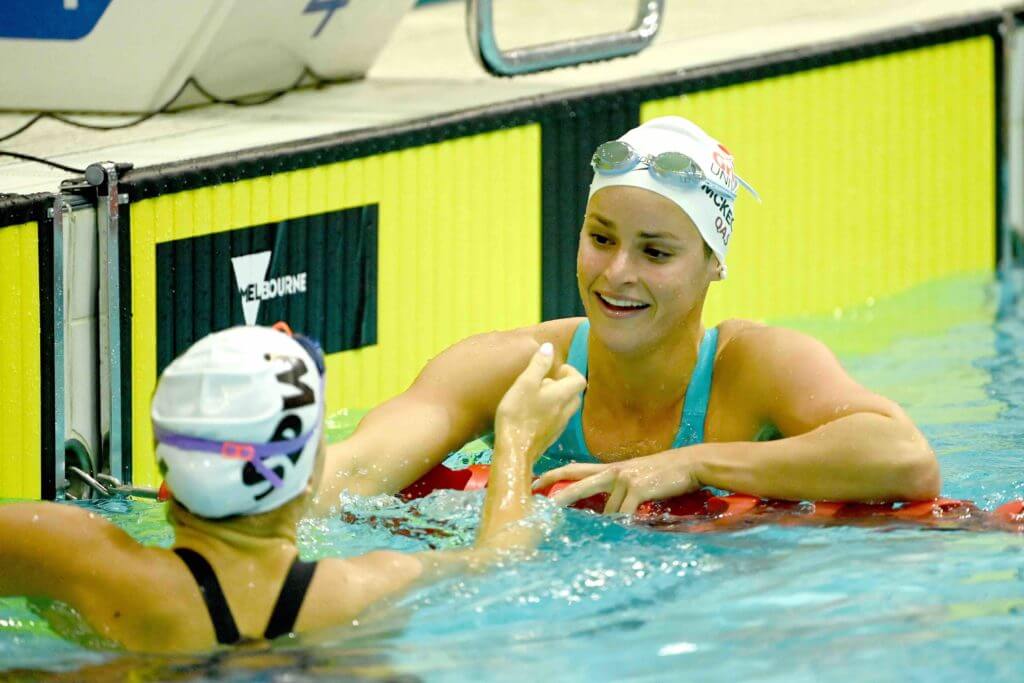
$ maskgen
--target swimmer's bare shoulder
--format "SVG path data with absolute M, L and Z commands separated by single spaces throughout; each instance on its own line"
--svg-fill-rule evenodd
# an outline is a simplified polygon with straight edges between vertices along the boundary
M 298 630 L 305 631 L 347 624 L 355 620 L 372 605 L 388 597 L 399 595 L 419 580 L 423 573 L 423 564 L 413 555 L 392 551 L 380 550 L 349 559 L 329 558 L 320 560 L 315 575 L 297 618 L 296 625 Z
M 362 495 L 397 492 L 416 481 L 453 451 L 492 429 L 495 410 L 502 397 L 542 343 L 552 342 L 555 352 L 554 372 L 564 363 L 575 330 L 582 318 L 564 318 L 510 330 L 478 334 L 453 344 L 428 362 L 408 389 L 374 409 L 363 418 L 354 434 L 345 441 L 328 446 L 324 472 L 313 512 L 326 513 L 335 505 L 342 490 Z
M 789 328 L 766 325 L 747 320 L 730 320 L 722 323 L 709 405 L 708 438 L 713 441 L 751 440 L 766 425 L 774 426 L 784 436 L 802 434 L 839 417 L 859 412 L 869 412 L 905 419 L 905 415 L 895 403 L 866 389 L 849 376 L 828 347 L 810 335 Z
M 351 623 L 370 611 L 386 607 L 391 600 L 399 598 L 414 587 L 428 584 L 457 573 L 486 570 L 503 552 L 471 547 L 463 549 L 421 552 L 413 554 L 387 550 L 374 551 L 361 556 L 346 559 L 330 558 L 320 560 L 309 594 L 300 611 L 296 625 L 300 632 Z
M 0 572 L 0 595 L 21 595 L 62 601 L 77 610 L 100 636 L 139 649 L 164 650 L 169 642 L 203 647 L 212 639 L 212 627 L 195 621 L 194 614 L 186 613 L 188 600 L 181 597 L 198 592 L 182 562 L 171 551 L 143 546 L 117 526 L 96 514 L 73 506 L 48 503 L 26 503 L 0 506 L 0 557 L 4 570 Z

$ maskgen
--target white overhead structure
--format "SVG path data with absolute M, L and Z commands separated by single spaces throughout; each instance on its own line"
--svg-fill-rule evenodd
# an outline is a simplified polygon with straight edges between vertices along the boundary
M 64 0 L 61 6 L 54 0 L 0 0 L 0 109 L 42 111 L 149 112 L 162 109 L 174 99 L 190 77 L 220 97 L 235 98 L 289 87 L 308 69 L 326 80 L 362 78 L 414 0 L 182 0 L 155 3 L 150 0 Z

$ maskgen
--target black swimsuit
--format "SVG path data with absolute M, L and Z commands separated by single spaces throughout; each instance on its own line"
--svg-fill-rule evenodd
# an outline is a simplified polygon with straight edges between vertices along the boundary
M 174 548 L 173 550 L 187 566 L 198 585 L 211 619 L 219 644 L 230 645 L 237 644 L 243 640 L 212 567 L 207 560 L 195 551 L 187 548 Z M 272 612 L 263 637 L 269 640 L 293 631 L 295 622 L 316 569 L 317 562 L 302 562 L 297 555 L 290 568 Z

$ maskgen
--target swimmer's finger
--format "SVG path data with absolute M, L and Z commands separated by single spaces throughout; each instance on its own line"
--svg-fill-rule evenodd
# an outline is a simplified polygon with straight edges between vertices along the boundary
M 568 363 L 563 363 L 553 374 L 556 379 L 561 379 L 576 375 L 582 376 L 577 369 Z
M 617 478 L 605 506 L 604 511 L 605 514 L 618 512 L 623 500 L 625 499 L 628 491 L 628 486 L 623 478 Z
M 517 383 L 526 383 L 531 386 L 539 386 L 550 370 L 553 364 L 553 346 L 549 343 L 543 343 L 537 350 L 531 358 L 529 363 L 526 368 L 519 376 Z
M 564 406 L 561 417 L 561 422 L 563 426 L 567 424 L 574 414 L 580 409 L 582 402 L 581 397 L 577 394 L 572 396 L 568 403 Z
M 552 395 L 556 400 L 563 401 L 568 400 L 571 396 L 580 394 L 586 388 L 586 382 L 585 378 L 573 369 L 573 372 L 565 377 L 553 380 L 548 384 L 541 385 L 543 390 Z
M 570 381 L 580 385 L 585 388 L 587 382 L 586 377 L 575 368 L 567 364 L 563 364 L 558 372 L 558 377 L 559 381 Z
M 550 470 L 537 479 L 533 485 L 533 490 L 543 489 L 557 482 L 570 480 L 577 481 L 602 471 L 607 466 L 602 464 L 577 463 L 567 465 Z
M 551 497 L 558 506 L 568 506 L 580 500 L 596 494 L 611 491 L 616 477 L 616 472 L 610 468 L 579 481 L 563 489 Z
M 630 515 L 634 515 L 639 507 L 644 501 L 643 496 L 634 489 L 629 492 L 621 503 L 618 510 L 619 512 Z

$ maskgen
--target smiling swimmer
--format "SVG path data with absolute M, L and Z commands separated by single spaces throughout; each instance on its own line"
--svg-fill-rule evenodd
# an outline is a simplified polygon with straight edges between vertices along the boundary
M 939 467 L 929 444 L 898 405 L 854 382 L 823 343 L 797 331 L 731 319 L 707 330 L 701 320 L 708 287 L 726 276 L 726 253 L 734 235 L 738 189 L 744 187 L 729 149 L 686 118 L 666 117 L 651 120 L 596 148 L 591 163 L 594 173 L 576 258 L 577 286 L 587 317 L 551 320 L 533 326 L 475 336 L 453 345 L 429 362 L 409 389 L 367 414 L 352 437 L 329 448 L 322 489 L 367 494 L 405 489 L 467 442 L 492 430 L 497 405 L 537 343 L 553 343 L 557 361 L 575 367 L 589 382 L 582 404 L 557 444 L 537 462 L 538 488 L 559 480 L 579 480 L 555 498 L 564 505 L 600 492 L 609 493 L 606 512 L 633 512 L 642 501 L 676 496 L 707 486 L 773 499 L 865 501 L 923 500 L 939 494 Z
M 240 327 L 208 335 L 171 363 L 159 380 L 152 407 L 157 459 L 170 491 L 168 518 L 176 536 L 172 550 L 142 545 L 116 526 L 79 506 L 48 503 L 0 505 L 0 595 L 57 599 L 73 607 L 98 634 L 129 649 L 151 652 L 187 652 L 349 623 L 376 602 L 447 573 L 483 567 L 509 552 L 532 550 L 538 539 L 537 527 L 524 523 L 531 511 L 529 471 L 535 457 L 552 443 L 578 404 L 584 379 L 566 367 L 551 375 L 553 360 L 550 344 L 533 349 L 498 408 L 495 461 L 498 477 L 486 498 L 475 546 L 467 549 L 413 554 L 381 551 L 346 559 L 299 560 L 295 526 L 306 511 L 323 465 L 324 362 L 318 347 L 300 336 L 270 328 Z

